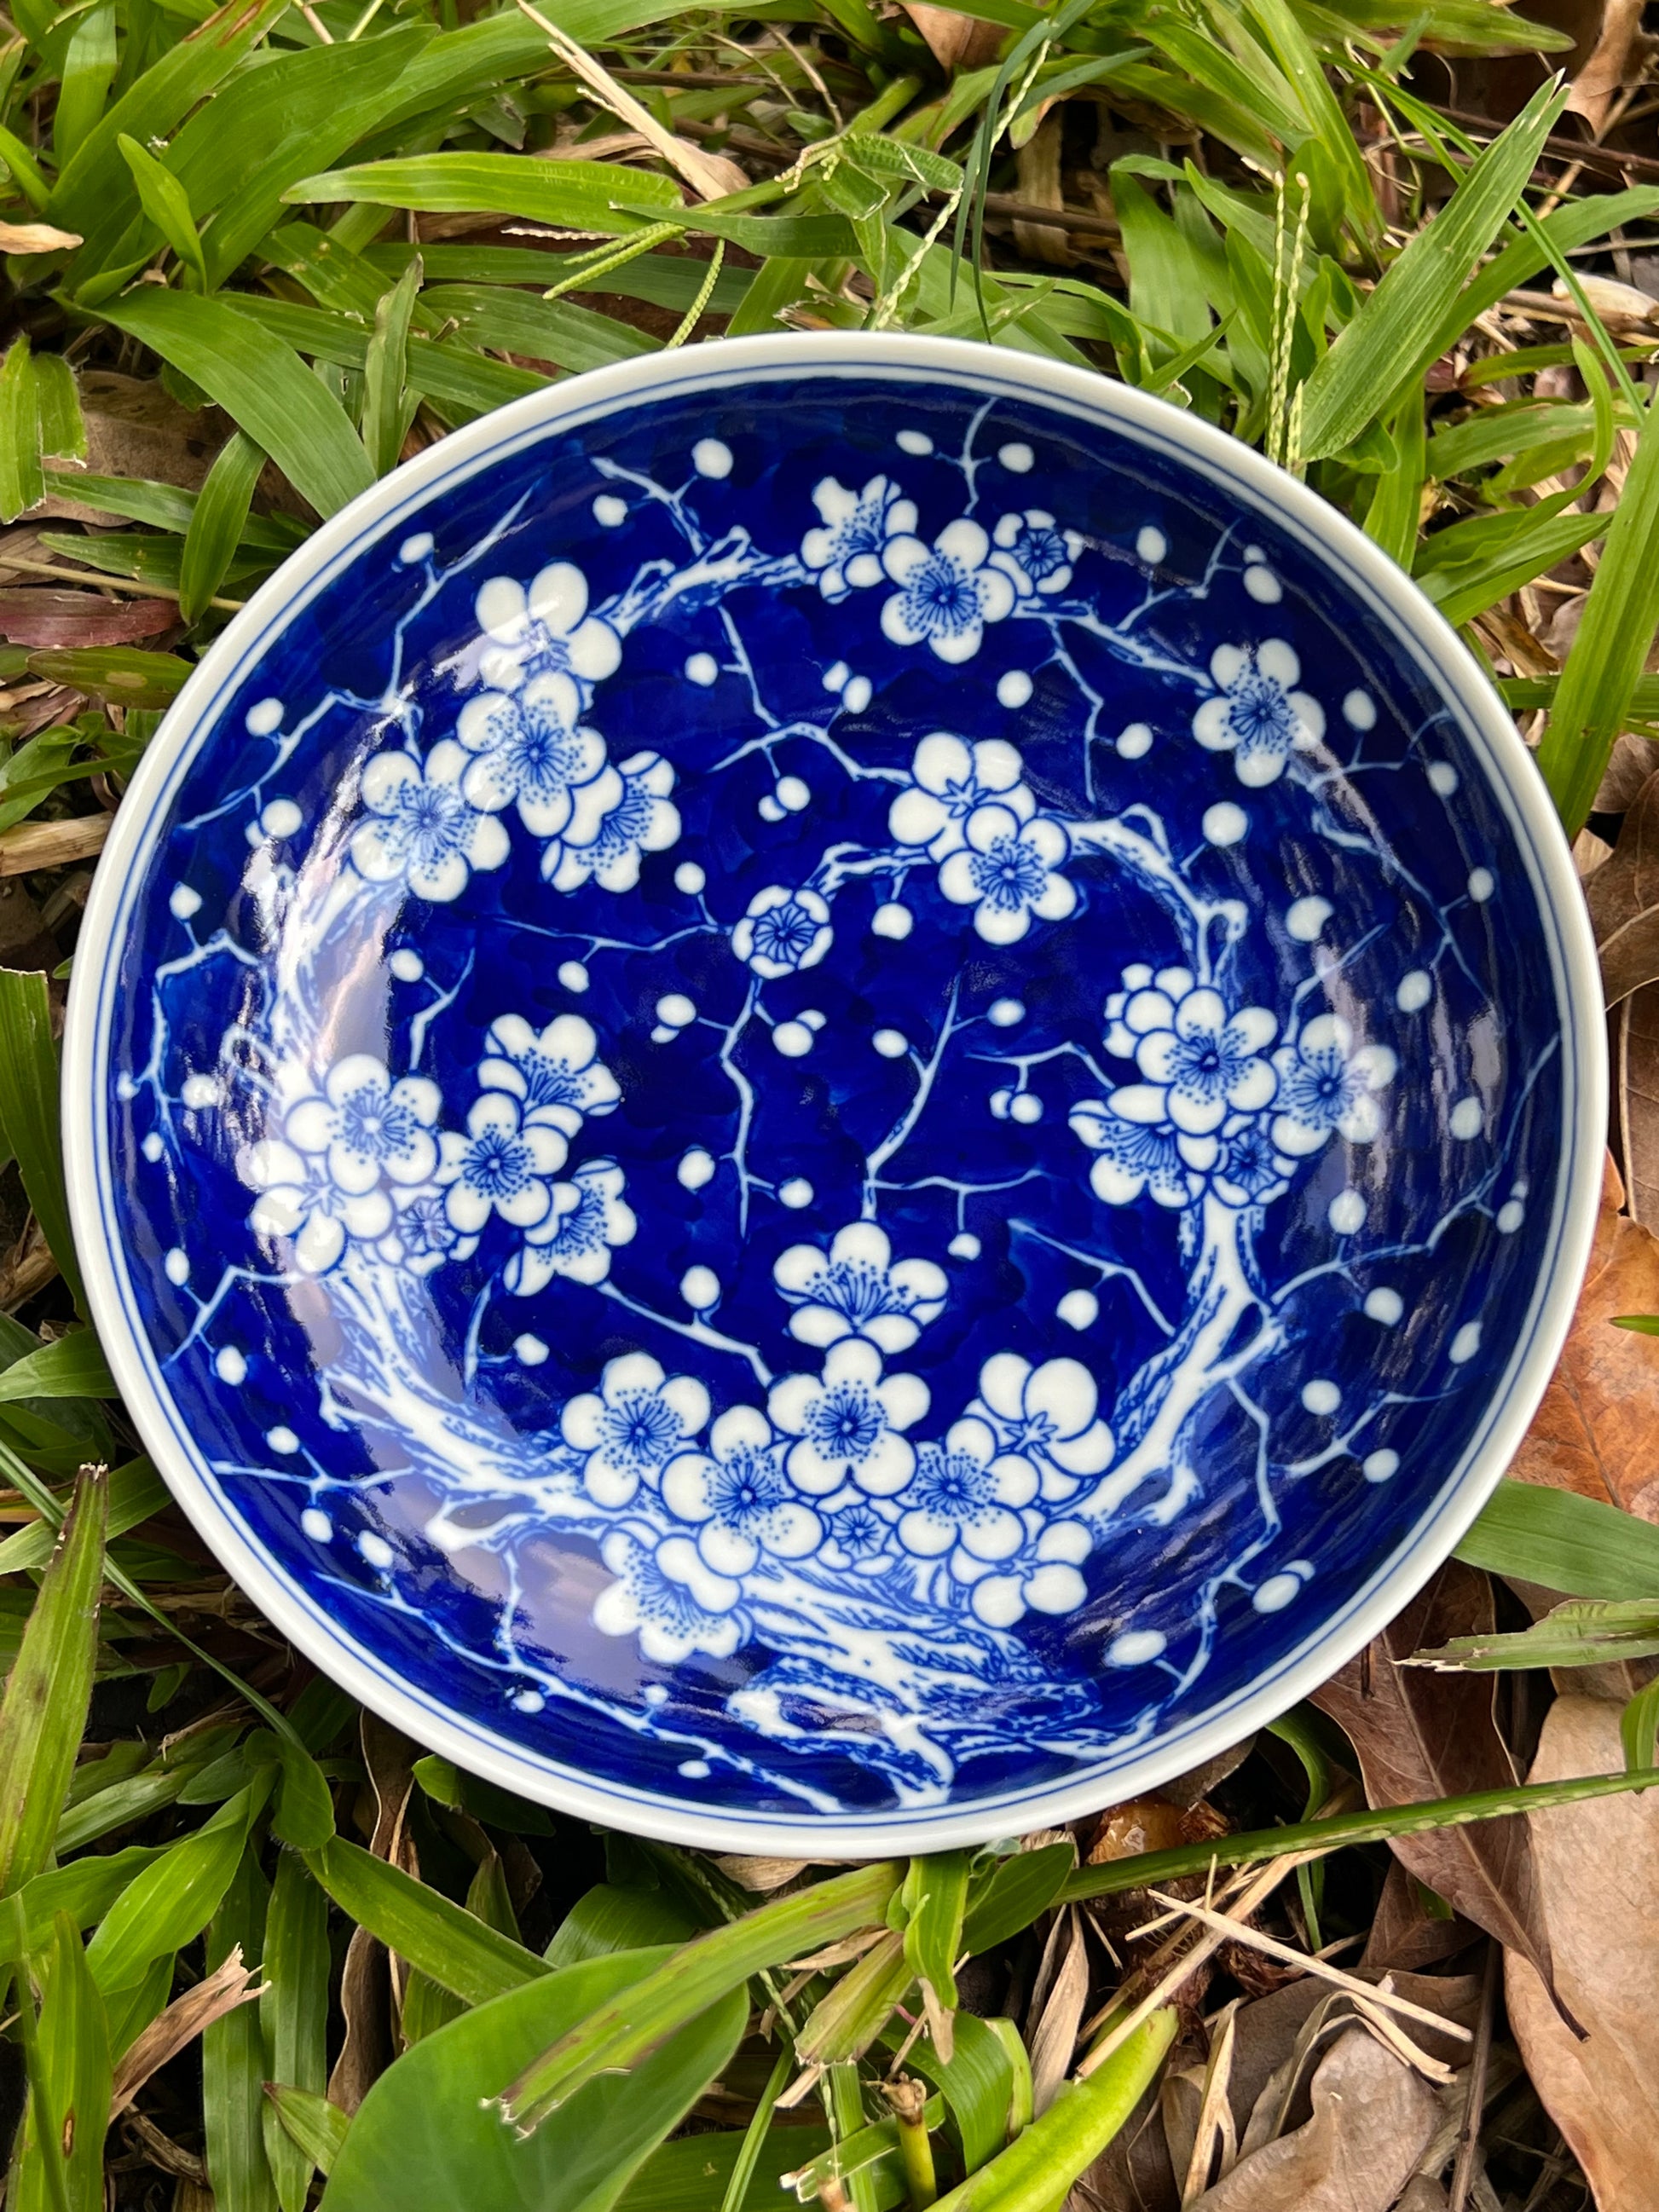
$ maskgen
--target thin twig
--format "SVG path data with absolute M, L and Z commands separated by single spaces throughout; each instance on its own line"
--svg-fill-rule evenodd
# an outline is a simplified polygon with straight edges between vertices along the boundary
M 155 583 L 125 579 L 100 572 L 67 569 L 8 552 L 0 552 L 0 570 L 15 569 L 75 585 L 111 590 L 140 597 L 179 601 L 183 596 L 179 589 Z M 247 603 L 216 597 L 206 602 L 209 606 L 228 611 L 240 611 Z
M 1448 2203 L 1448 2212 L 1464 2212 L 1472 2190 L 1478 2153 L 1487 2071 L 1492 2051 L 1498 1974 L 1502 1948 L 1489 1937 L 1483 1972 L 1480 2012 L 1467 2085 L 1467 2094 Z

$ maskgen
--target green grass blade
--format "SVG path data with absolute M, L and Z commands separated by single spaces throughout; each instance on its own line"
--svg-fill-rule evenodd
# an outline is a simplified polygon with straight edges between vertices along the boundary
M 902 1875 L 897 1865 L 880 1862 L 777 1900 L 685 1945 L 632 1992 L 627 2003 L 603 2007 L 534 2063 L 502 2094 L 502 2112 L 520 2129 L 533 2128 L 596 2076 L 615 2068 L 626 2069 L 664 2037 L 757 1972 L 881 1921 Z
M 367 349 L 364 374 L 364 405 L 360 434 L 375 476 L 386 475 L 396 465 L 419 398 L 407 391 L 407 349 L 410 320 L 424 274 L 418 255 L 379 301 L 375 311 L 374 332 Z
M 57 1917 L 38 1967 L 41 1998 L 34 2050 L 40 2077 L 27 2134 L 20 2148 L 7 2200 L 13 2212 L 48 2212 L 57 2201 L 39 2123 L 41 2106 L 70 2212 L 103 2212 L 103 2142 L 111 2099 L 111 2064 L 107 2027 L 101 1998 L 87 1970 L 83 1948 L 73 1919 L 61 1911 Z
M 1303 386 L 1302 452 L 1308 460 L 1341 452 L 1386 410 L 1395 395 L 1415 386 L 1442 348 L 1439 325 L 1520 198 L 1566 97 L 1565 86 L 1542 87 L 1516 119 L 1478 158 L 1439 214 L 1417 233 Z
M 186 526 L 179 569 L 180 615 L 186 623 L 196 623 L 221 587 L 246 527 L 252 499 L 266 458 L 261 447 L 240 428 L 228 439 L 216 457 Z
M 74 369 L 60 354 L 36 354 L 33 362 L 40 450 L 44 458 L 83 459 L 87 452 L 87 435 Z
M 939 2009 L 953 2013 L 957 2001 L 953 1966 L 963 1948 L 963 1935 L 972 1852 L 960 1850 L 912 1858 L 901 1895 L 901 1905 L 910 1915 L 904 1929 L 904 1952 L 912 1971 L 932 1991 Z
M 236 1875 L 248 1831 L 268 1796 L 269 1779 L 264 1775 L 232 1798 L 203 1828 L 177 1843 L 126 1888 L 88 1946 L 88 1966 L 106 1997 L 140 1985 L 157 1960 L 171 1956 L 200 1934 L 218 1910 Z
M 47 1343 L 9 1365 L 0 1375 L 0 1402 L 33 1399 L 112 1398 L 118 1395 L 97 1340 L 90 1330 L 81 1329 Z
M 341 1908 L 397 1954 L 471 2005 L 479 2004 L 553 1971 L 537 1954 L 494 1930 L 471 1913 L 361 1847 L 337 1836 L 320 1850 L 307 1855 L 307 1863 L 316 1880 Z
M 35 381 L 28 337 L 21 333 L 15 338 L 0 365 L 0 520 L 9 522 L 44 497 Z
M 366 456 L 345 411 L 287 346 L 222 300 L 200 298 L 147 286 L 137 288 L 103 310 L 107 321 L 143 343 L 201 386 L 277 465 L 292 484 L 326 518 L 374 481 Z
M 205 292 L 209 286 L 202 245 L 187 193 L 177 177 L 137 142 L 124 132 L 118 138 L 118 149 L 131 174 L 144 212 L 182 264 L 194 276 L 198 290 Z
M 1025 1928 L 1051 1903 L 1076 1861 L 1076 1849 L 1071 1843 L 1055 1843 L 1030 1852 L 1015 1852 L 999 1861 L 973 1887 L 964 1920 L 961 1948 L 972 1955 L 988 1950 Z
M 1656 1737 L 1659 1734 L 1659 1679 L 1655 1679 L 1629 1699 L 1621 1714 L 1621 1737 L 1627 1771 L 1636 1772 L 1654 1765 Z
M 638 171 L 576 159 L 532 161 L 509 155 L 440 153 L 378 161 L 296 180 L 283 195 L 289 204 L 354 202 L 434 212 L 496 212 L 596 234 L 621 235 L 644 227 L 650 217 L 619 210 L 615 202 L 658 209 L 659 216 L 681 204 L 672 180 Z
M 0 969 L 0 1147 L 15 1156 L 27 1196 L 49 1248 L 82 1314 L 84 1298 L 70 1230 L 59 1127 L 59 1082 L 58 1054 L 52 1034 L 47 979 L 43 973 Z
M 305 2160 L 307 2171 L 313 2168 L 329 2177 L 346 2140 L 351 2123 L 350 2117 L 319 2093 L 278 2081 L 268 2081 L 264 2086 L 268 2106 L 284 2133 Z M 274 2156 L 271 2161 L 281 2187 L 281 2170 Z M 267 2130 L 267 2154 L 270 2156 L 270 2136 Z
M 170 1493 L 148 1458 L 140 1458 L 116 1469 L 108 1476 L 106 1540 L 112 1540 L 161 1510 L 170 1500 Z M 57 1542 L 58 1527 L 44 1518 L 20 1529 L 0 1544 L 0 1575 L 36 1570 L 46 1565 Z
M 42 1869 L 51 1854 L 88 1714 L 97 1651 L 98 1602 L 102 1572 L 107 1483 L 104 1470 L 88 1468 L 77 1482 L 75 1501 L 45 1575 L 0 1706 L 0 1895 L 17 1888 Z
M 327 1899 L 295 1851 L 286 1850 L 279 1857 L 266 1920 L 262 1973 L 268 1986 L 258 2002 L 265 2078 L 296 2094 L 320 2098 L 327 2079 L 326 2034 L 331 1959 L 327 1923 Z M 262 2121 L 266 2156 L 282 2212 L 303 2212 L 313 2169 L 319 2162 L 286 2125 L 279 2106 L 266 2098 Z
M 1659 1528 L 1608 1504 L 1550 1487 L 1510 1480 L 1502 1482 L 1457 1548 L 1455 1556 L 1471 1565 L 1578 1597 L 1608 1599 L 1659 1599 Z
M 264 2146 L 265 2051 L 255 2006 L 242 2003 L 209 2025 L 202 2037 L 202 2073 L 206 2160 L 216 2212 L 277 2212 L 276 2194 Z M 258 1961 L 264 1951 L 269 1889 L 254 1848 L 243 1850 L 233 1879 L 208 1930 L 205 1962 L 209 1972 L 219 1967 L 238 1945 L 247 1965 Z

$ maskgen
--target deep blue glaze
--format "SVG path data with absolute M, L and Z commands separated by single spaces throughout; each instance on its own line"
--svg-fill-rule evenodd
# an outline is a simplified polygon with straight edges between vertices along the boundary
M 1286 1670 L 1444 1508 L 1528 1344 L 1558 1228 L 1572 1070 L 1555 929 L 1484 742 L 1378 603 L 1330 555 L 1177 451 L 1016 393 L 811 374 L 640 399 L 507 450 L 382 525 L 274 621 L 178 762 L 146 832 L 96 1012 L 108 1036 L 103 1209 L 125 1261 L 125 1316 L 158 1373 L 165 1463 L 195 1456 L 226 1510 L 319 1626 L 437 1715 L 611 1792 L 619 1823 L 671 1808 L 827 1824 L 906 1809 L 919 1829 L 1097 1777 L 1197 1733 Z M 454 819 L 408 880 L 400 836 L 416 802 Z M 551 562 L 574 564 L 545 586 L 548 620 L 509 635 L 524 588 Z M 567 1075 L 540 1092 L 527 1054 L 538 1033 Z M 489 1173 L 517 1188 L 486 1222 Z

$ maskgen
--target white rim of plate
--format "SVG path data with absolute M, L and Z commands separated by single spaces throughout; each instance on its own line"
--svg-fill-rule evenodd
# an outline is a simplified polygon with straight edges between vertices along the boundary
M 323 524 L 228 625 L 185 683 L 136 771 L 95 873 L 76 949 L 64 1042 L 63 1130 L 70 1218 L 93 1321 L 121 1394 L 168 1488 L 228 1571 L 299 1650 L 362 1704 L 464 1768 L 532 1801 L 629 1832 L 697 1847 L 838 1858 L 957 1848 L 1059 1823 L 1147 1791 L 1221 1753 L 1292 1706 L 1375 1636 L 1455 1548 L 1508 1467 L 1554 1370 L 1590 1250 L 1601 1191 L 1607 1082 L 1601 984 L 1593 938 L 1565 839 L 1536 766 L 1474 659 L 1420 590 L 1342 514 L 1250 448 L 1163 401 L 1085 368 L 963 339 L 835 331 L 720 340 L 573 376 L 468 424 L 392 473 Z M 1365 1583 L 1287 1655 L 1271 1675 L 1155 1739 L 1151 1747 L 1063 1781 L 915 1811 L 799 1820 L 720 1810 L 593 1778 L 527 1751 L 401 1683 L 383 1660 L 340 1630 L 252 1539 L 192 1442 L 165 1385 L 135 1306 L 118 1234 L 106 1144 L 110 1012 L 116 956 L 169 799 L 228 697 L 301 605 L 376 537 L 402 525 L 434 493 L 526 445 L 638 403 L 708 385 L 862 374 L 926 386 L 941 381 L 1045 404 L 1178 459 L 1322 554 L 1433 679 L 1455 710 L 1524 857 L 1549 946 L 1562 1024 L 1565 1115 L 1547 1258 L 1516 1345 L 1467 1449 L 1435 1503 Z

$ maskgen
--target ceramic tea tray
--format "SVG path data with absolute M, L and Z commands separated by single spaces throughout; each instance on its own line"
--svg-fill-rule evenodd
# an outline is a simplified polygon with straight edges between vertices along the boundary
M 1595 968 L 1565 844 L 1516 732 L 1461 646 L 1400 573 L 1314 495 L 1211 428 L 1096 374 L 967 343 L 833 334 L 713 344 L 575 379 L 463 429 L 325 525 L 213 647 L 152 745 L 117 820 L 81 936 L 70 1015 L 67 1127 L 76 1223 L 98 1329 L 155 1462 L 226 1566 L 314 1662 L 417 1738 L 509 1788 L 621 1827 L 700 1844 L 837 1855 L 1001 1837 L 1121 1797 L 1203 1760 L 1294 1702 L 1380 1626 L 1449 1550 L 1498 1475 L 1545 1384 L 1588 1248 L 1603 1102 Z

